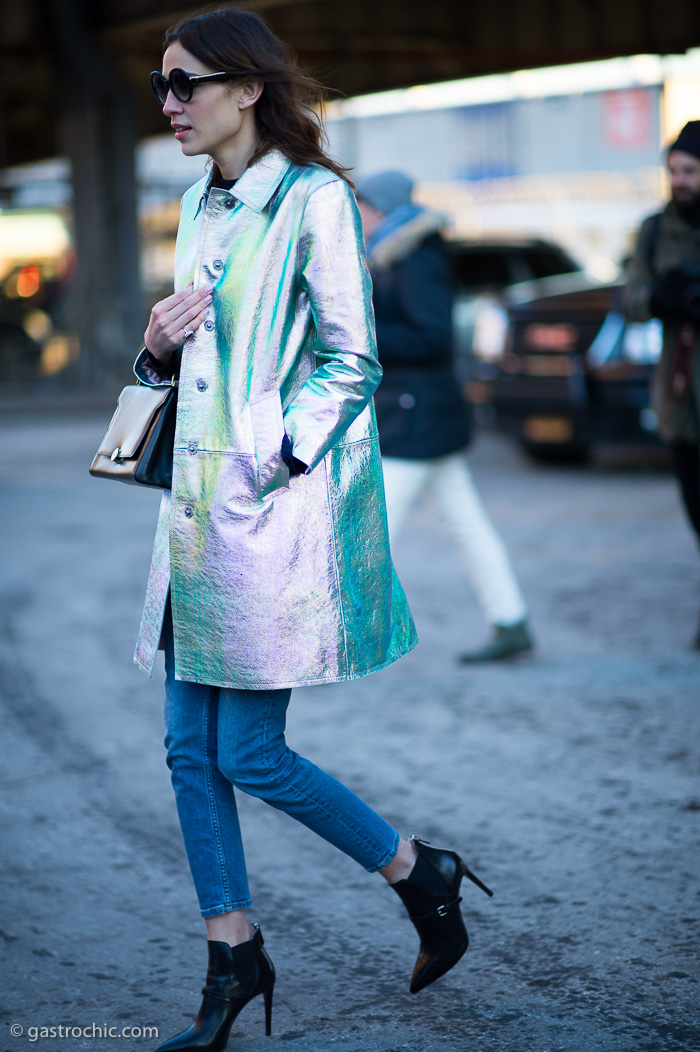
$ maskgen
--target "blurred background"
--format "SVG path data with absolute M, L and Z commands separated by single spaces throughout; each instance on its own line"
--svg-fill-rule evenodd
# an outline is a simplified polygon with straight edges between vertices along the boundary
M 662 343 L 660 325 L 626 327 L 615 308 L 620 279 L 639 221 L 662 203 L 666 192 L 662 148 L 687 120 L 697 116 L 700 87 L 700 17 L 690 0 L 630 0 L 610 6 L 594 0 L 564 0 L 553 9 L 539 0 L 499 0 L 487 6 L 440 0 L 428 5 L 391 1 L 346 4 L 336 0 L 251 0 L 238 6 L 259 10 L 333 92 L 326 116 L 331 152 L 359 174 L 400 167 L 418 182 L 417 199 L 443 212 L 453 246 L 458 290 L 455 323 L 460 376 L 481 420 L 509 430 L 529 453 L 541 459 L 584 457 L 597 441 L 656 443 L 646 384 Z M 127 377 L 152 304 L 170 291 L 179 197 L 204 170 L 204 158 L 183 158 L 148 90 L 148 72 L 159 67 L 163 29 L 198 7 L 173 0 L 29 0 L 21 5 L 2 3 L 0 18 L 0 402 L 5 408 L 59 398 L 111 400 Z
M 290 740 L 402 826 L 440 844 L 454 841 L 497 892 L 487 904 L 468 899 L 472 945 L 466 963 L 419 1005 L 402 974 L 415 952 L 413 932 L 340 854 L 330 882 L 326 844 L 252 798 L 239 794 L 259 918 L 280 974 L 274 1040 L 296 1050 L 463 1052 L 698 1052 L 698 982 L 698 652 L 689 648 L 698 617 L 697 549 L 655 433 L 647 385 L 662 343 L 659 323 L 627 325 L 618 308 L 621 283 L 635 228 L 667 199 L 663 148 L 687 120 L 700 118 L 700 4 L 695 0 L 247 0 L 335 93 L 327 112 L 330 149 L 359 175 L 400 167 L 416 180 L 419 200 L 444 213 L 457 286 L 454 314 L 459 378 L 484 429 L 468 464 L 528 599 L 537 648 L 528 661 L 465 666 L 454 659 L 484 633 L 484 617 L 430 502 L 419 505 L 393 552 L 423 643 L 405 660 L 359 683 L 299 690 L 290 711 Z M 6 1024 L 157 1024 L 162 1037 L 179 1029 L 194 995 L 193 948 L 201 937 L 160 742 L 161 671 L 149 682 L 131 663 L 160 493 L 92 480 L 87 470 L 139 348 L 151 304 L 169 293 L 180 196 L 204 171 L 205 158 L 184 159 L 148 87 L 167 25 L 202 8 L 179 0 L 0 0 L 0 544 L 0 688 L 5 755 L 0 800 L 6 909 L 0 951 L 7 959 Z M 277 1047 L 244 1017 L 240 1032 L 248 1052 Z M 95 1038 L 70 1042 L 73 1052 L 94 1052 Z

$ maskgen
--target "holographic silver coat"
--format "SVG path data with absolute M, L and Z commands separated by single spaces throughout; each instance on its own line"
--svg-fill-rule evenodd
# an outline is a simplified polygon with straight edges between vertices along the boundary
M 214 285 L 210 317 L 182 347 L 172 492 L 163 494 L 135 662 L 150 675 L 158 647 L 167 593 L 171 589 L 177 678 L 217 686 L 262 690 L 356 678 L 391 663 L 416 645 L 415 628 L 389 555 L 380 457 L 371 396 L 382 374 L 376 356 L 370 281 L 366 267 L 358 212 L 350 187 L 327 169 L 292 165 L 280 152 L 271 152 L 248 169 L 230 191 L 213 187 L 209 176 L 184 194 L 176 250 L 175 287 Z M 309 472 L 291 478 L 280 453 L 284 431 L 292 441 L 294 455 L 309 466 Z M 144 382 L 153 382 L 141 354 L 134 370 Z

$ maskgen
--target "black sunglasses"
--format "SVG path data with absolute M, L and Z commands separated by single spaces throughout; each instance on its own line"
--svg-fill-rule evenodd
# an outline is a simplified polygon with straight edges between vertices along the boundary
M 194 87 L 201 83 L 227 80 L 242 76 L 248 75 L 254 71 L 232 71 L 215 73 L 203 75 L 191 75 L 180 68 L 174 68 L 171 72 L 169 78 L 164 77 L 159 71 L 155 71 L 150 74 L 150 83 L 152 91 L 160 104 L 165 105 L 169 91 L 181 102 L 188 102 L 192 98 Z

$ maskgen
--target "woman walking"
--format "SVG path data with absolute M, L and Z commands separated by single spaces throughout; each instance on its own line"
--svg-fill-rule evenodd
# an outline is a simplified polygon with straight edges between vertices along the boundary
M 201 1008 L 193 1025 L 161 1046 L 159 1052 L 224 1049 L 235 1017 L 250 1000 L 263 994 L 268 1034 L 275 974 L 259 928 L 246 920 L 251 902 L 233 786 L 284 811 L 389 883 L 403 900 L 421 939 L 410 988 L 415 993 L 452 968 L 468 947 L 458 892 L 464 874 L 481 886 L 457 854 L 399 834 L 347 788 L 285 745 L 285 715 L 292 687 L 355 678 L 386 666 L 415 646 L 415 628 L 389 556 L 380 464 L 371 396 L 380 378 L 359 215 L 345 171 L 321 150 L 321 132 L 310 108 L 319 91 L 260 17 L 247 11 L 225 9 L 181 21 L 166 34 L 162 71 L 151 74 L 152 88 L 185 154 L 211 157 L 210 173 L 184 195 L 177 241 L 174 294 L 154 306 L 135 370 L 142 382 L 154 385 L 180 377 L 172 489 L 163 496 L 135 661 L 150 674 L 159 644 L 166 653 L 166 749 L 185 847 L 208 934 L 209 964 Z

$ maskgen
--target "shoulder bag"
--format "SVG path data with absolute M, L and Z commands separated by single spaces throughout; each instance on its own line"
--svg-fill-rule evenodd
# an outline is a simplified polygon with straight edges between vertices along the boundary
M 91 476 L 162 489 L 171 489 L 177 402 L 177 380 L 173 377 L 170 385 L 153 387 L 138 383 L 126 386 L 119 396 L 117 408 L 89 469 Z

